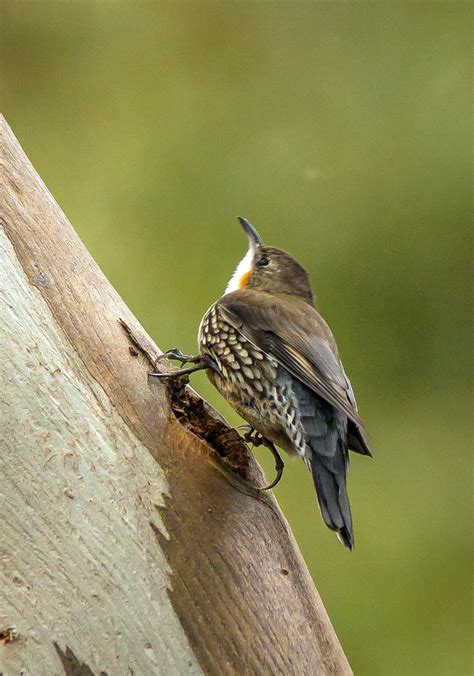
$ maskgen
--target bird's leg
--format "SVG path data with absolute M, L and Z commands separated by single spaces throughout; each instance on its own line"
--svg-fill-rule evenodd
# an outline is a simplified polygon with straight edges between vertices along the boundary
M 271 451 L 275 461 L 275 465 L 276 477 L 272 483 L 260 489 L 261 490 L 268 490 L 274 488 L 279 482 L 282 476 L 284 467 L 284 463 L 274 444 L 257 432 L 255 430 L 251 425 L 242 425 L 241 428 L 246 429 L 246 433 L 244 435 L 244 439 L 256 447 L 263 445 Z
M 184 364 L 191 363 L 195 365 L 185 368 L 181 368 L 171 372 L 150 372 L 149 376 L 161 378 L 178 378 L 189 374 L 199 370 L 209 369 L 216 370 L 216 365 L 207 355 L 184 355 L 178 348 L 174 348 L 159 356 L 155 361 L 155 370 L 158 364 L 162 359 L 166 358 L 179 361 L 183 367 Z

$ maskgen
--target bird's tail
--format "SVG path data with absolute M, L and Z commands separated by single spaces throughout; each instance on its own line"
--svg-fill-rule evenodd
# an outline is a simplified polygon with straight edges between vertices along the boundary
M 325 523 L 329 528 L 337 533 L 339 539 L 350 551 L 354 545 L 354 539 L 351 512 L 346 487 L 346 469 L 347 461 L 345 457 L 342 458 L 342 471 L 334 471 L 334 467 L 329 468 L 326 462 L 327 458 L 323 458 L 313 451 L 311 463 L 311 469 L 322 517 Z M 338 453 L 343 453 L 342 449 L 338 449 Z

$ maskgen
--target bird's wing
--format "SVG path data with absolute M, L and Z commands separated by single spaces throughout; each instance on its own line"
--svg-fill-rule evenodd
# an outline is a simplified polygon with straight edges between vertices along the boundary
M 287 296 L 283 297 L 249 289 L 243 289 L 238 291 L 224 295 L 218 303 L 218 310 L 222 317 L 239 331 L 244 337 L 273 358 L 299 380 L 338 410 L 345 413 L 362 434 L 363 425 L 357 413 L 357 407 L 350 383 L 339 360 L 335 343 L 329 328 L 313 307 L 298 298 Z

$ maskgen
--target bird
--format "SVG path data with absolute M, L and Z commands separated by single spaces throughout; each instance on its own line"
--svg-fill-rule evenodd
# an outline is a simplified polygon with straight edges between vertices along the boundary
M 317 310 L 308 274 L 304 267 L 285 251 L 265 244 L 255 228 L 246 218 L 239 215 L 238 219 L 248 238 L 248 250 L 231 277 L 223 294 L 205 313 L 198 330 L 199 355 L 195 356 L 184 355 L 176 348 L 160 355 L 194 365 L 168 373 L 154 373 L 160 377 L 177 377 L 205 368 L 210 381 L 248 425 L 246 439 L 257 445 L 262 443 L 270 448 L 276 459 L 277 478 L 268 488 L 274 486 L 281 477 L 283 464 L 275 445 L 291 456 L 300 457 L 311 472 L 323 521 L 350 551 L 354 546 L 354 532 L 347 488 L 349 450 L 372 458 L 365 429 L 360 417 L 351 384 L 345 373 L 332 332 Z

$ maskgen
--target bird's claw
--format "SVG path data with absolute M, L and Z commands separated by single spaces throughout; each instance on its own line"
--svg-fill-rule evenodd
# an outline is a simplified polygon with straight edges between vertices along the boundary
M 212 368 L 213 363 L 206 355 L 184 355 L 178 348 L 174 348 L 163 353 L 156 358 L 154 364 L 155 371 L 149 373 L 148 375 L 152 377 L 163 378 L 181 378 L 187 376 L 192 373 L 202 369 Z M 181 368 L 171 372 L 161 372 L 156 370 L 159 362 L 165 358 L 181 362 Z M 189 362 L 194 365 L 184 368 L 182 367 Z
M 278 484 L 282 477 L 284 468 L 284 463 L 275 446 L 273 443 L 261 435 L 258 435 L 258 443 L 255 445 L 262 445 L 269 449 L 274 457 L 275 465 L 276 476 L 274 480 L 268 485 L 259 490 L 269 490 L 273 488 Z
M 181 350 L 177 348 L 172 348 L 163 353 L 156 358 L 154 364 L 156 369 L 156 365 L 165 358 L 169 360 L 175 360 L 180 362 L 182 366 L 187 363 L 195 363 L 201 358 L 201 354 L 196 356 L 183 354 Z
M 237 429 L 244 431 L 243 437 L 246 442 L 250 443 L 254 446 L 258 446 L 262 445 L 263 441 L 262 440 L 263 438 L 250 424 L 246 423 L 238 426 Z
M 275 464 L 276 476 L 274 480 L 268 485 L 260 488 L 260 490 L 264 491 L 269 490 L 273 488 L 278 484 L 281 479 L 283 474 L 284 464 L 280 457 L 278 456 L 281 463 L 281 465 L 280 465 L 275 458 Z
M 246 441 L 249 441 L 249 437 L 256 431 L 254 429 L 250 424 L 246 423 L 242 424 L 237 427 L 238 430 L 242 430 L 244 432 L 243 436 Z
M 251 443 L 254 447 L 258 447 L 262 445 L 266 445 L 264 437 L 260 433 L 256 432 L 249 424 L 248 429 L 244 435 L 245 442 Z
M 182 373 L 181 369 L 177 369 L 176 371 L 170 372 L 158 372 L 154 371 L 148 373 L 148 376 L 153 377 L 165 379 L 168 378 L 185 378 L 189 383 L 188 372 Z
M 242 424 L 238 428 L 246 431 L 243 437 L 246 442 L 251 444 L 256 447 L 263 445 L 270 450 L 274 458 L 276 475 L 275 479 L 268 485 L 260 488 L 260 490 L 269 490 L 273 488 L 278 484 L 282 477 L 284 468 L 284 463 L 274 444 L 259 433 L 249 424 Z

